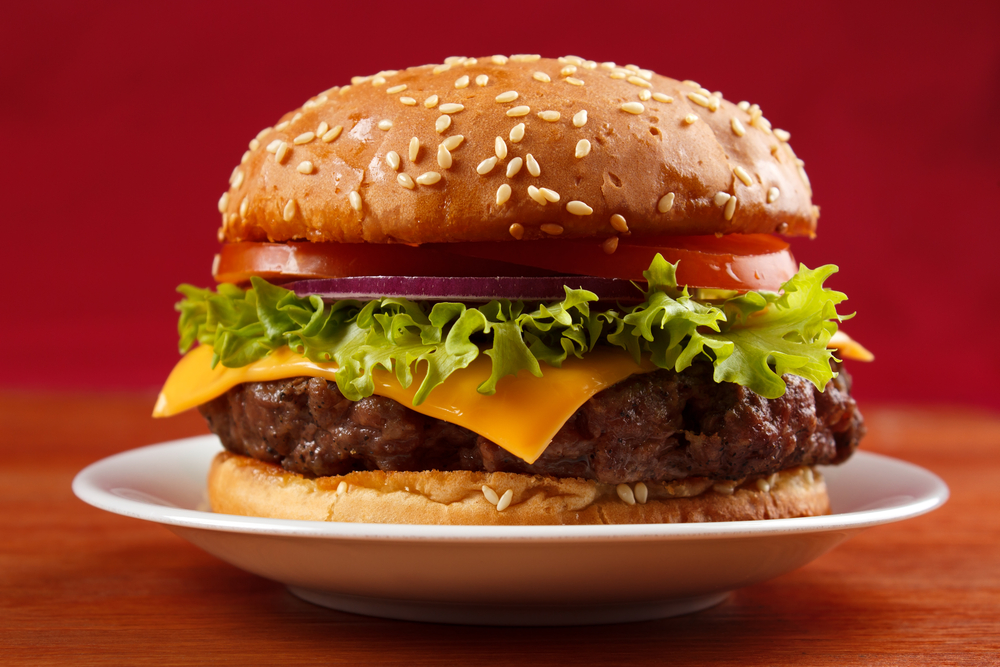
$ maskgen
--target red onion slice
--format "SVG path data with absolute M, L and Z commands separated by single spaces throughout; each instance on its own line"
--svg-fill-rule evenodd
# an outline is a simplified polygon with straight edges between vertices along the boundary
M 417 301 L 440 301 L 485 302 L 496 299 L 532 301 L 562 301 L 565 297 L 564 286 L 591 291 L 603 301 L 614 301 L 636 303 L 643 301 L 642 293 L 629 280 L 580 276 L 534 277 L 418 277 L 396 276 L 360 276 L 344 278 L 303 280 L 283 285 L 301 297 L 316 295 L 328 302 L 351 299 L 366 301 L 386 297 L 399 297 Z

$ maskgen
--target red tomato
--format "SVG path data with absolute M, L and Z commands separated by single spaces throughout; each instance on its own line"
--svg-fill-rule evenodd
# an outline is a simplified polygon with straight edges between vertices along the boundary
M 775 290 L 796 272 L 796 265 L 784 240 L 765 234 L 746 235 L 638 238 L 622 237 L 614 254 L 604 253 L 601 239 L 431 244 L 416 247 L 398 244 L 274 243 L 236 243 L 223 246 L 215 272 L 217 281 L 239 283 L 254 275 L 278 282 L 300 279 L 373 275 L 445 276 L 532 276 L 568 274 L 643 280 L 642 272 L 646 270 L 657 252 L 670 262 L 678 262 L 678 282 L 693 287 L 744 290 L 762 289 Z

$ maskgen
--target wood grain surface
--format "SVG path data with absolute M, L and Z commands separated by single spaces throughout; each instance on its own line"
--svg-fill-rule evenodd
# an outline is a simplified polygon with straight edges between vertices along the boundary
M 951 488 L 952 498 L 942 509 L 912 520 L 868 530 L 808 566 L 778 579 L 740 590 L 720 606 L 692 615 L 650 622 L 580 628 L 502 628 L 446 626 L 381 620 L 323 609 L 293 598 L 281 585 L 247 574 L 211 557 L 159 526 L 103 512 L 76 500 L 70 489 L 71 478 L 85 465 L 121 450 L 207 431 L 196 413 L 156 422 L 149 417 L 153 395 L 0 394 L 0 664 L 389 664 L 422 665 L 587 664 L 752 665 L 1000 665 L 1000 416 L 940 408 L 868 408 L 871 433 L 862 447 L 917 463 L 939 474 Z

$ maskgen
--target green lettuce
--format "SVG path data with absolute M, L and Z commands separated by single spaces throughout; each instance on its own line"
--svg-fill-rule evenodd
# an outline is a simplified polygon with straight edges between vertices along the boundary
M 567 289 L 561 302 L 531 306 L 519 301 L 496 300 L 475 308 L 454 302 L 429 303 L 389 297 L 367 302 L 345 300 L 327 304 L 318 296 L 304 297 L 255 277 L 249 290 L 222 283 L 213 291 L 182 284 L 178 290 L 185 298 L 178 303 L 180 350 L 185 353 L 196 343 L 213 346 L 213 366 L 242 367 L 286 345 L 314 361 L 337 363 L 336 383 L 344 395 L 354 401 L 373 394 L 373 371 L 379 367 L 394 373 L 403 387 L 412 385 L 415 367 L 422 365 L 427 370 L 413 400 L 416 406 L 452 374 L 484 353 L 491 359 L 492 375 L 477 388 L 480 393 L 493 395 L 501 378 L 524 370 L 538 377 L 544 373 L 540 361 L 557 368 L 570 356 L 579 358 L 599 345 L 620 347 L 638 361 L 647 356 L 655 366 L 680 372 L 700 357 L 713 363 L 715 381 L 738 383 L 767 398 L 778 398 L 786 389 L 782 374 L 795 374 L 812 382 L 821 392 L 834 375 L 827 343 L 844 317 L 835 308 L 847 297 L 822 285 L 838 268 L 830 265 L 812 271 L 804 266 L 784 285 L 780 294 L 750 292 L 715 303 L 701 303 L 676 283 L 676 267 L 657 255 L 644 276 L 647 280 L 643 303 L 629 308 L 594 311 L 590 305 L 599 299 L 592 291 Z

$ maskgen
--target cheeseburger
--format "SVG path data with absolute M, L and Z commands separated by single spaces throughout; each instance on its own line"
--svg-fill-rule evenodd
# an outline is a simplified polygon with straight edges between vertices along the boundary
M 772 127 L 757 105 L 731 103 L 695 82 L 670 79 L 632 65 L 519 55 L 448 59 L 443 63 L 360 77 L 313 97 L 252 139 L 218 204 L 222 215 L 213 291 L 182 285 L 179 330 L 183 356 L 161 392 L 154 414 L 164 417 L 197 406 L 225 447 L 211 466 L 208 495 L 216 512 L 291 519 L 424 524 L 575 524 L 746 520 L 816 515 L 830 511 L 826 488 L 814 466 L 843 462 L 866 431 L 840 360 L 872 358 L 838 329 L 841 294 L 822 285 L 837 268 L 796 266 L 782 236 L 815 236 L 818 216 L 808 178 L 784 131 Z

